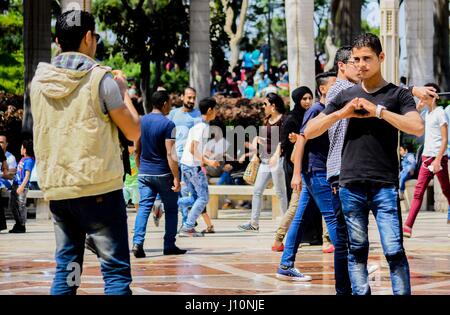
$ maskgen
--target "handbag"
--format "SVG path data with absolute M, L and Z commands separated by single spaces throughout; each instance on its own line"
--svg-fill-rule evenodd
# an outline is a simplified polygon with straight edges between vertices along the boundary
M 246 169 L 243 176 L 243 179 L 247 184 L 252 185 L 255 183 L 259 167 L 261 162 L 259 158 L 256 154 L 251 160 Z

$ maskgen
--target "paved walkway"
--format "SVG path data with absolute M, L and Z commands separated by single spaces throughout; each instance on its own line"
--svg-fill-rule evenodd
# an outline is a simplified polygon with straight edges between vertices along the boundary
M 157 228 L 150 219 L 145 246 L 147 257 L 143 259 L 135 259 L 132 255 L 133 294 L 221 294 L 247 295 L 301 294 L 305 295 L 334 294 L 333 255 L 321 253 L 321 246 L 303 246 L 297 256 L 297 266 L 303 272 L 312 276 L 314 281 L 307 283 L 293 283 L 277 280 L 275 274 L 281 254 L 270 251 L 274 233 L 278 221 L 267 219 L 261 221 L 260 233 L 249 233 L 239 232 L 235 226 L 244 221 L 238 217 L 247 217 L 249 212 L 224 210 L 219 213 L 219 219 L 214 221 L 217 233 L 200 238 L 178 238 L 177 245 L 190 251 L 186 256 L 162 256 L 163 219 Z M 4 231 L 0 233 L 0 294 L 48 294 L 54 272 L 53 252 L 55 247 L 53 227 L 50 221 L 41 221 L 29 220 L 26 234 L 9 234 Z M 446 215 L 442 213 L 424 212 L 419 214 L 412 239 L 405 239 L 405 245 L 410 264 L 413 294 L 450 294 L 450 226 L 446 224 Z M 371 279 L 372 294 L 391 294 L 388 268 L 380 247 L 378 233 L 372 217 L 369 232 L 371 241 L 369 262 L 380 266 Z M 84 269 L 79 294 L 103 294 L 103 284 L 96 256 L 86 251 Z M 132 231 L 136 213 L 129 213 L 129 230 Z M 13 222 L 9 221 L 7 226 L 12 227 Z M 200 228 L 205 227 L 200 219 Z

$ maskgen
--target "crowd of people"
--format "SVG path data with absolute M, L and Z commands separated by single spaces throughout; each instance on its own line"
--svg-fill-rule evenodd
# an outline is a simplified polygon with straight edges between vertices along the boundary
M 75 294 L 79 285 L 67 282 L 73 262 L 82 267 L 85 246 L 98 256 L 104 278 L 106 294 L 130 294 L 131 272 L 127 225 L 126 204 L 131 200 L 137 210 L 131 251 L 137 259 L 145 256 L 144 243 L 148 221 L 152 212 L 155 224 L 165 214 L 164 255 L 182 255 L 188 252 L 175 246 L 177 235 L 184 237 L 200 237 L 216 232 L 206 209 L 209 200 L 208 177 L 219 177 L 218 184 L 242 184 L 248 167 L 254 167 L 254 189 L 251 205 L 251 219 L 236 227 L 243 232 L 258 232 L 262 205 L 262 192 L 272 181 L 282 216 L 271 250 L 283 252 L 276 274 L 278 279 L 292 281 L 312 281 L 295 266 L 307 219 L 317 210 L 322 214 L 329 240 L 333 246 L 336 295 L 363 295 L 371 293 L 367 275 L 376 268 L 369 265 L 368 214 L 372 211 L 378 226 L 382 248 L 389 266 L 393 294 L 411 295 L 410 272 L 402 236 L 409 236 L 429 180 L 436 174 L 450 205 L 450 187 L 447 162 L 448 120 L 442 108 L 436 106 L 438 87 L 432 84 L 422 87 L 399 87 L 384 80 L 381 74 L 381 64 L 385 58 L 379 38 L 371 33 L 358 36 L 353 45 L 341 47 L 336 54 L 334 70 L 316 76 L 316 92 L 303 85 L 291 92 L 294 108 L 289 111 L 283 98 L 275 90 L 263 95 L 263 110 L 244 99 L 234 106 L 217 107 L 218 96 L 198 100 L 194 87 L 186 87 L 181 98 L 183 106 L 172 109 L 172 97 L 162 88 L 151 96 L 152 112 L 142 116 L 136 111 L 125 77 L 121 71 L 112 71 L 94 61 L 97 39 L 93 15 L 83 11 L 66 11 L 57 19 L 55 30 L 62 53 L 48 63 L 40 63 L 31 85 L 31 102 L 34 124 L 34 143 L 24 141 L 21 160 L 11 186 L 16 224 L 13 229 L 24 233 L 26 214 L 23 207 L 35 159 L 40 186 L 53 214 L 56 243 L 56 271 L 51 294 Z M 249 128 L 257 123 L 247 117 L 262 117 L 258 135 L 245 135 L 241 147 L 233 145 L 226 131 L 226 120 Z M 399 204 L 404 190 L 404 182 L 415 174 L 419 165 L 418 182 L 408 218 L 402 228 Z M 415 159 L 410 145 L 402 144 L 399 152 L 398 131 L 417 136 L 426 135 L 421 163 Z M 255 66 L 246 61 L 259 54 L 244 56 L 244 69 L 251 71 Z M 195 228 L 201 216 L 207 227 L 201 232 Z M 12 167 L 3 162 L 3 174 L 12 174 Z M 399 171 L 398 153 L 402 156 L 402 172 Z M 124 147 L 119 134 L 126 138 L 128 145 Z M 423 105 L 427 109 L 421 118 L 419 111 Z M 78 16 L 79 24 L 69 23 Z M 178 222 L 179 210 L 182 220 L 180 228 Z M 420 100 L 417 107 L 413 95 Z M 262 68 L 266 64 L 263 53 Z
M 242 51 L 237 65 L 230 71 L 221 72 L 217 70 L 212 71 L 211 95 L 221 95 L 227 97 L 243 97 L 248 99 L 252 99 L 256 97 L 265 97 L 268 93 L 288 94 L 289 79 L 288 72 L 287 62 L 285 61 L 276 66 L 269 65 L 269 48 L 267 42 L 258 48 L 247 45 L 246 50 Z

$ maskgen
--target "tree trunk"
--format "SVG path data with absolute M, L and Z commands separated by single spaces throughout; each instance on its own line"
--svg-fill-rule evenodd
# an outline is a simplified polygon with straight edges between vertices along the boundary
M 407 0 L 405 4 L 406 30 L 406 37 L 409 84 L 419 86 L 434 81 L 433 66 L 433 47 L 434 29 L 433 10 L 434 5 L 433 1 L 427 0 Z
M 150 113 L 152 110 L 152 106 L 150 102 L 151 97 L 150 84 L 151 73 L 150 72 L 150 59 L 146 59 L 141 61 L 140 66 L 141 73 L 140 78 L 140 89 L 142 93 L 143 105 L 145 113 L 146 114 Z
M 210 96 L 210 45 L 210 11 L 209 0 L 190 1 L 190 43 L 189 47 L 190 73 L 190 85 L 196 89 L 197 93 L 197 102 L 206 97 Z
M 61 0 L 61 12 L 63 12 L 74 9 L 76 10 L 80 10 L 84 11 L 91 12 L 91 0 Z
M 249 1 L 247 0 L 242 0 L 241 9 L 240 7 L 239 25 L 237 25 L 235 34 L 232 30 L 232 26 L 234 19 L 234 13 L 232 8 L 229 4 L 229 0 L 222 0 L 223 7 L 226 15 L 226 22 L 224 28 L 224 30 L 229 37 L 230 41 L 230 48 L 232 52 L 231 60 L 230 65 L 230 70 L 234 68 L 237 64 L 239 59 L 239 45 L 244 35 L 244 29 Z
M 42 0 L 40 1 L 26 0 L 23 2 L 24 8 L 24 29 L 23 34 L 25 70 L 24 75 L 25 90 L 24 97 L 24 116 L 22 126 L 22 132 L 31 135 L 33 123 L 31 109 L 29 91 L 29 85 L 34 75 L 36 69 L 39 62 L 50 62 L 51 56 L 51 0 Z
M 434 64 L 435 81 L 444 91 L 450 91 L 450 70 L 449 39 L 449 0 L 435 0 L 434 21 L 435 29 L 440 31 L 439 32 L 435 32 L 434 43 Z
M 361 32 L 361 16 L 362 0 L 332 0 L 331 7 L 331 16 L 333 28 L 333 32 L 335 43 L 339 46 L 347 45 L 351 45 L 353 41 Z
M 314 91 L 315 87 L 315 66 L 314 43 L 314 24 L 313 20 L 314 10 L 314 0 L 304 0 L 300 1 L 294 0 L 285 0 L 286 23 L 288 50 L 289 87 L 291 92 L 296 88 L 302 86 L 307 86 Z
M 162 72 L 162 61 L 159 59 L 158 58 L 155 62 L 155 86 L 152 87 L 152 92 L 156 91 L 158 87 L 162 84 L 161 80 Z

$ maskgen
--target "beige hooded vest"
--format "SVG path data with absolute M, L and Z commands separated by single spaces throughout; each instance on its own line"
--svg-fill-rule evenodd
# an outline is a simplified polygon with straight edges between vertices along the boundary
M 121 189 L 123 185 L 123 166 L 117 127 L 102 111 L 99 96 L 99 86 L 103 76 L 111 69 L 97 65 L 86 71 L 80 71 L 58 68 L 48 63 L 41 62 L 38 66 L 31 84 L 31 107 L 33 119 L 34 147 L 36 159 L 36 165 L 39 176 L 39 185 L 44 194 L 45 200 L 62 200 L 102 194 Z

